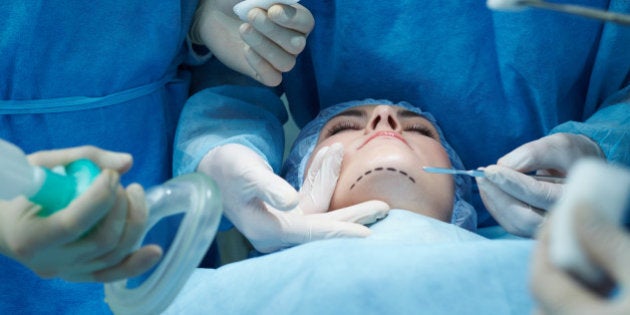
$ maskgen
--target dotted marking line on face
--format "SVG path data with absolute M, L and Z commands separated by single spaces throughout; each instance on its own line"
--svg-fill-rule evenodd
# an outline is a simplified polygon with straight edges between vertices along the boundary
M 368 175 L 369 175 L 375 172 L 382 171 L 388 171 L 397 173 L 406 177 L 413 183 L 415 184 L 416 182 L 414 178 L 408 175 L 408 173 L 404 171 L 391 167 L 383 168 L 385 167 L 378 167 L 371 170 L 366 171 L 363 175 L 359 176 L 351 186 L 350 189 L 351 190 L 355 187 L 358 182 Z

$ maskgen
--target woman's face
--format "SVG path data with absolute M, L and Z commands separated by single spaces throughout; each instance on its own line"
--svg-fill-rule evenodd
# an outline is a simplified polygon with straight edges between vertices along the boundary
M 332 118 L 321 131 L 316 148 L 313 152 L 317 152 L 320 148 L 338 142 L 344 145 L 344 156 L 339 179 L 329 209 L 334 210 L 370 200 L 380 200 L 386 202 L 393 208 L 406 209 L 449 222 L 451 217 L 453 205 L 454 184 L 451 176 L 447 176 L 427 173 L 422 170 L 422 166 L 450 167 L 449 158 L 440 142 L 439 136 L 435 128 L 429 121 L 415 113 L 400 107 L 385 105 L 366 105 L 349 109 Z

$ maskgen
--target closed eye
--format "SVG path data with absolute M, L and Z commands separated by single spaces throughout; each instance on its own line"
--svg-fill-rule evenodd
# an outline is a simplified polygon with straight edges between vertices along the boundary
M 326 138 L 327 138 L 336 134 L 351 130 L 359 130 L 363 128 L 364 127 L 355 122 L 348 120 L 344 120 L 337 122 L 328 128 L 327 132 L 326 133 Z
M 421 124 L 414 124 L 405 128 L 405 131 L 417 133 L 434 139 L 439 140 L 437 135 L 430 129 L 426 126 Z

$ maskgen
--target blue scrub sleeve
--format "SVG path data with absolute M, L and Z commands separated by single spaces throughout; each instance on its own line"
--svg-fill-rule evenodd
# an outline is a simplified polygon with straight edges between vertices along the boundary
M 240 144 L 250 148 L 263 157 L 277 174 L 280 170 L 284 148 L 283 124 L 289 119 L 283 103 L 270 89 L 258 87 L 244 86 L 230 86 L 226 85 L 202 90 L 189 98 L 181 114 L 175 139 L 175 148 L 173 166 L 175 176 L 195 171 L 202 158 L 215 147 L 230 143 Z M 219 229 L 226 230 L 232 227 L 232 223 L 223 216 Z
M 277 174 L 280 170 L 284 145 L 283 123 L 287 121 L 288 117 L 284 104 L 270 89 L 258 87 L 230 86 L 221 86 L 202 90 L 191 97 L 187 102 L 180 117 L 175 140 L 174 165 L 175 176 L 187 173 L 194 172 L 202 158 L 213 148 L 230 143 L 240 144 L 250 148 L 262 156 L 268 162 Z
M 598 111 L 589 118 L 583 122 L 570 121 L 562 124 L 553 129 L 550 133 L 569 133 L 580 134 L 588 137 L 594 141 L 600 146 L 608 161 L 628 166 L 630 166 L 630 85 L 607 99 Z

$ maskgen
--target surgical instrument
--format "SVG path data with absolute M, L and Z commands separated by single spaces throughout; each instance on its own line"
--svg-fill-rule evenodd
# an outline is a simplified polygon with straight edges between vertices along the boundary
M 441 174 L 460 175 L 466 175 L 474 177 L 485 177 L 485 173 L 481 170 L 461 170 L 449 168 L 430 167 L 424 166 L 423 168 L 424 172 Z M 545 175 L 534 175 L 524 174 L 531 177 L 537 180 L 549 182 L 554 183 L 564 183 L 564 177 L 560 177 Z
M 493 10 L 519 10 L 528 7 L 532 7 L 566 13 L 604 21 L 608 21 L 624 25 L 630 25 L 630 16 L 625 14 L 616 13 L 598 9 L 577 5 L 552 3 L 541 0 L 488 0 L 486 5 Z

